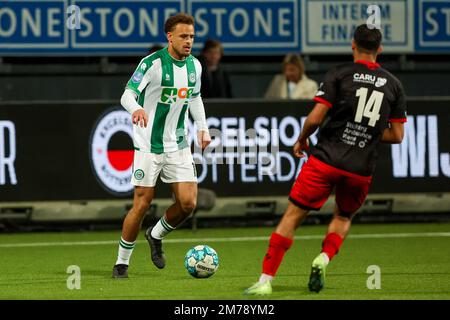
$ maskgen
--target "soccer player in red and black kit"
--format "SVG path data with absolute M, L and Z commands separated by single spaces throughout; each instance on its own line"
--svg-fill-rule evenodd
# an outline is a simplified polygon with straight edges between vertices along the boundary
M 325 271 L 327 265 L 338 252 L 349 231 L 353 216 L 365 201 L 371 182 L 377 156 L 377 147 L 380 142 L 395 144 L 401 143 L 404 133 L 403 123 L 406 122 L 406 98 L 400 81 L 376 62 L 377 55 L 381 53 L 381 32 L 377 29 L 370 29 L 365 24 L 356 28 L 352 45 L 354 62 L 345 64 L 332 68 L 326 75 L 314 99 L 316 105 L 307 118 L 301 133 L 293 149 L 295 156 L 300 158 L 305 156 L 304 151 L 309 149 L 308 137 L 320 126 L 319 137 L 290 192 L 288 206 L 279 224 L 270 239 L 268 250 L 263 261 L 263 271 L 258 282 L 246 290 L 243 294 L 256 295 L 272 294 L 272 281 L 285 253 L 292 245 L 295 231 L 307 215 L 310 210 L 320 210 L 334 188 L 336 204 L 333 217 L 322 245 L 322 252 L 314 259 L 308 286 L 310 291 L 318 292 L 324 287 Z

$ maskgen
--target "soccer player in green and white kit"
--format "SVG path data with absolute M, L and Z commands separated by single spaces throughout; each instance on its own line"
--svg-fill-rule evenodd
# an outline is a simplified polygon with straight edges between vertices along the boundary
M 124 220 L 116 264 L 113 269 L 113 278 L 128 278 L 128 265 L 143 218 L 154 196 L 154 187 L 160 173 L 162 181 L 171 185 L 176 201 L 156 224 L 148 229 L 145 234 L 151 250 L 151 258 L 156 267 L 162 269 L 165 265 L 165 257 L 162 248 L 162 239 L 188 217 L 195 210 L 197 195 L 197 181 L 194 161 L 186 138 L 188 121 L 187 110 L 189 109 L 198 129 L 198 141 L 203 150 L 211 141 L 206 121 L 204 107 L 200 94 L 201 80 L 201 66 L 198 60 L 191 55 L 194 38 L 194 20 L 192 16 L 181 14 L 168 18 L 164 25 L 168 41 L 168 46 L 142 59 L 134 74 L 128 82 L 121 99 L 121 104 L 132 116 L 134 131 L 134 142 L 135 152 L 133 165 L 132 182 L 135 187 L 133 206 Z

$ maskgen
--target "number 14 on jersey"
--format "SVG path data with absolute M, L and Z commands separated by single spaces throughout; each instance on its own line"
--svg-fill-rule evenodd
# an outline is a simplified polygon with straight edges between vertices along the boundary
M 354 121 L 358 123 L 361 123 L 363 117 L 369 118 L 368 125 L 374 127 L 376 123 L 380 118 L 380 110 L 384 93 L 374 90 L 370 96 L 368 100 L 367 99 L 368 89 L 363 87 L 356 91 L 356 97 L 359 97 L 357 109 Z

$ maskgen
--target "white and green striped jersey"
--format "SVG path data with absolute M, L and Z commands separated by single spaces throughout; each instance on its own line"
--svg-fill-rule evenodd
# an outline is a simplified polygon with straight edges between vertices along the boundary
M 167 47 L 142 59 L 134 74 L 125 87 L 136 93 L 138 97 L 137 103 L 144 108 L 148 116 L 148 124 L 146 128 L 134 125 L 134 147 L 139 150 L 158 154 L 166 152 L 171 152 L 188 147 L 187 139 L 188 119 L 188 104 L 191 99 L 200 95 L 201 77 L 201 63 L 191 55 L 184 60 L 176 60 L 169 53 Z

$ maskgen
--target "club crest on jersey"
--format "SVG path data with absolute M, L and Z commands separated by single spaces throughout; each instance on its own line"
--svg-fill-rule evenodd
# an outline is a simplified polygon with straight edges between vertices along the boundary
M 387 79 L 385 78 L 383 78 L 379 77 L 376 82 L 375 85 L 377 87 L 381 87 L 387 83 Z
M 181 89 L 167 87 L 163 88 L 161 96 L 161 102 L 166 103 L 175 103 L 177 100 L 177 98 L 184 99 L 189 99 L 191 96 L 193 92 L 193 88 L 179 88 Z
M 196 77 L 195 73 L 190 73 L 189 76 L 189 80 L 191 83 L 195 82 L 196 78 Z

